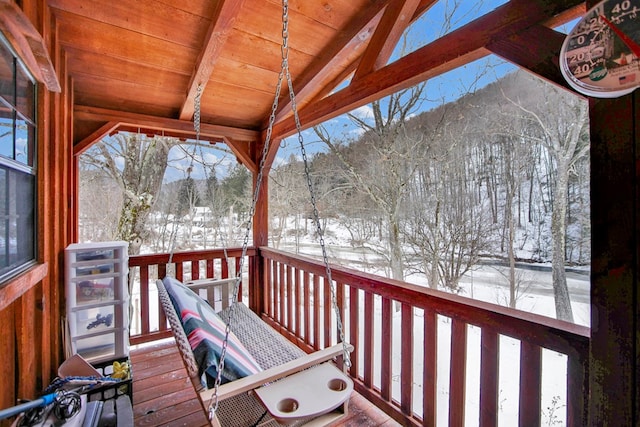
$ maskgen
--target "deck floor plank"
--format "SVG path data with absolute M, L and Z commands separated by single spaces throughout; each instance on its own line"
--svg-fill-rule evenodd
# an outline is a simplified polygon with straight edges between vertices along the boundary
M 133 377 L 133 399 L 134 425 L 143 427 L 164 426 L 208 426 L 208 420 L 190 381 L 174 340 L 170 339 L 132 349 L 131 358 Z M 336 425 L 351 427 L 361 426 L 370 427 L 394 427 L 400 425 L 360 395 L 354 392 L 350 400 L 348 417 Z

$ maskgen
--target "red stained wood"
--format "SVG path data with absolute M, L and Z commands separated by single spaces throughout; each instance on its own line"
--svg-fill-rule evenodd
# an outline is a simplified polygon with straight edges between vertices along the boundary
M 286 264 L 281 263 L 278 267 L 278 278 L 274 283 L 277 287 L 278 290 L 279 306 L 275 319 L 282 325 L 286 327 L 285 319 L 286 313 L 286 306 L 285 283 L 285 268 Z
M 294 325 L 294 332 L 296 336 L 302 336 L 302 312 L 301 303 L 302 299 L 301 290 L 300 275 L 298 270 L 294 270 L 294 285 L 293 283 L 294 291 L 294 305 L 295 311 L 294 316 L 295 320 Z
M 466 349 L 467 327 L 465 323 L 454 318 L 451 325 L 451 353 L 450 372 L 449 395 L 449 425 L 453 427 L 464 425 L 465 404 L 466 364 Z
M 412 412 L 413 366 L 413 336 L 414 332 L 413 323 L 413 307 L 408 304 L 403 304 L 401 308 L 401 359 L 400 382 L 400 403 L 402 412 L 409 416 Z
M 374 329 L 373 325 L 374 319 L 374 315 L 373 311 L 374 307 L 374 295 L 370 292 L 365 292 L 364 297 L 364 349 L 363 347 L 364 354 L 364 369 L 363 376 L 366 387 L 372 387 L 373 375 L 373 361 Z
M 322 278 L 323 284 L 323 319 L 324 321 L 322 327 L 324 338 L 323 337 L 324 342 L 323 347 L 329 347 L 332 343 L 332 331 L 330 326 L 331 324 L 332 314 L 331 285 L 327 279 L 324 277 Z
M 200 278 L 199 260 L 194 260 L 192 261 L 191 262 L 191 278 L 192 280 L 196 280 Z
M 287 311 L 286 320 L 286 324 L 287 329 L 292 330 L 294 327 L 294 320 L 293 305 L 294 301 L 293 290 L 293 280 L 292 267 L 287 265 L 286 270 L 286 303 Z
M 150 332 L 150 324 L 149 320 L 150 314 L 149 309 L 150 305 L 149 292 L 149 273 L 148 266 L 141 266 L 139 270 L 140 278 L 140 326 L 142 335 L 146 334 Z
M 392 371 L 392 359 L 393 337 L 392 321 L 393 309 L 392 304 L 394 303 L 388 298 L 382 298 L 381 337 L 381 364 L 380 368 L 381 382 L 381 397 L 387 401 L 391 401 Z
M 265 262 L 265 270 L 264 272 L 265 276 L 265 280 L 263 281 L 264 293 L 264 302 L 263 302 L 266 314 L 271 317 L 273 317 L 274 313 L 272 293 L 273 280 L 272 276 L 273 272 L 271 259 Z
M 310 277 L 309 273 L 302 271 L 303 281 L 303 295 L 304 299 L 303 308 L 304 334 L 305 343 L 310 344 L 311 342 L 311 314 L 311 305 L 310 282 Z
M 498 334 L 494 331 L 482 329 L 481 336 L 481 351 L 480 374 L 480 427 L 491 427 L 497 425 L 498 405 L 499 392 L 498 385 L 498 376 L 499 346 Z
M 320 338 L 321 334 L 320 319 L 320 309 L 319 305 L 320 297 L 320 277 L 316 273 L 313 277 L 313 285 L 314 307 L 313 311 L 314 315 L 314 349 L 319 350 L 320 348 Z
M 360 310 L 359 297 L 359 293 L 357 289 L 353 287 L 349 287 L 349 306 L 348 310 L 349 320 L 349 329 L 350 333 L 348 339 L 349 343 L 354 347 L 354 351 L 351 354 L 351 367 L 349 372 L 352 377 L 358 377 L 359 365 L 359 355 L 361 350 L 360 341 L 360 327 L 359 316 Z
M 519 416 L 519 425 L 523 427 L 525 426 L 540 425 L 541 419 L 541 406 L 540 402 L 541 390 L 541 372 L 542 368 L 541 361 L 541 348 L 533 344 L 524 341 L 521 342 L 520 363 Z
M 424 341 L 423 364 L 423 425 L 431 427 L 436 426 L 437 408 L 437 315 L 433 309 L 424 309 Z
M 385 9 L 382 18 L 363 55 L 354 76 L 354 81 L 369 73 L 386 65 L 397 43 L 409 24 L 422 0 L 391 0 Z

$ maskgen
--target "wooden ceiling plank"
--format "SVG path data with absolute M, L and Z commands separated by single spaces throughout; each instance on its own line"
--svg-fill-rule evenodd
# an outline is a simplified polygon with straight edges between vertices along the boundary
M 57 21 L 60 26 L 60 41 L 64 48 L 74 48 L 112 57 L 119 60 L 142 64 L 153 68 L 191 75 L 195 59 L 198 54 L 197 50 L 122 28 L 86 19 L 78 19 L 76 15 L 61 11 L 55 14 Z
M 498 39 L 487 45 L 487 49 L 508 61 L 513 63 L 534 73 L 546 80 L 554 84 L 573 91 L 560 72 L 558 54 L 566 35 L 541 25 L 537 25 L 523 32 L 508 38 Z
M 119 111 L 100 108 L 76 105 L 74 112 L 74 120 L 102 121 L 115 121 L 121 123 L 121 125 L 127 125 L 159 130 L 169 130 L 181 133 L 190 137 L 195 137 L 195 132 L 192 122 L 173 119 Z M 202 123 L 201 130 L 201 136 L 218 139 L 229 138 L 240 141 L 256 141 L 260 135 L 258 131 L 244 129 L 233 127 Z
M 198 90 L 203 91 L 212 73 L 216 62 L 221 53 L 230 32 L 242 7 L 244 0 L 226 0 L 217 2 L 217 7 L 212 18 L 212 22 L 207 32 L 202 50 L 196 61 L 194 73 L 193 73 L 187 90 L 187 94 L 180 110 L 179 117 L 180 120 L 190 120 L 193 116 L 195 99 L 198 93 Z
M 403 33 L 410 24 L 414 15 L 421 3 L 421 0 L 392 0 L 385 9 L 383 16 L 374 33 L 362 57 L 354 75 L 353 80 L 357 80 L 366 75 L 386 65 Z
M 512 1 L 394 62 L 352 83 L 344 89 L 300 110 L 300 119 L 304 127 L 307 128 L 350 111 L 372 101 L 409 87 L 483 57 L 491 53 L 485 47 L 494 39 L 509 37 L 534 25 L 545 22 L 561 12 L 581 4 L 582 0 L 566 0 L 550 3 L 543 0 L 527 1 Z M 279 139 L 295 133 L 295 122 L 289 117 L 274 125 L 274 135 Z
M 18 52 L 21 58 L 35 79 L 44 84 L 49 91 L 61 93 L 61 87 L 46 46 L 42 37 L 14 1 L 10 0 L 0 0 L 0 29 L 12 45 Z
M 179 8 L 179 4 L 169 5 L 153 0 L 120 1 L 104 0 L 47 0 L 55 15 L 66 14 L 72 16 L 77 20 L 88 20 L 92 22 L 101 22 L 117 28 L 124 29 L 167 41 L 193 49 L 199 49 L 207 27 L 209 23 L 208 17 L 203 17 L 191 11 L 185 11 Z M 180 31 L 178 25 L 189 29 L 189 31 Z M 132 17 L 144 17 L 144 19 L 136 19 Z M 212 1 L 209 10 L 214 8 Z M 169 21 L 173 25 L 166 25 Z

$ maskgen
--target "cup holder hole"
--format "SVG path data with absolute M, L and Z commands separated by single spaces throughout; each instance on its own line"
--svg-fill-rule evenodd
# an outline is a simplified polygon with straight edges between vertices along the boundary
M 333 391 L 344 391 L 347 387 L 347 383 L 343 379 L 335 378 L 328 382 L 328 388 Z
M 279 411 L 283 413 L 290 413 L 295 412 L 298 408 L 299 404 L 298 404 L 297 400 L 290 398 L 285 398 L 278 402 L 277 407 L 278 411 Z

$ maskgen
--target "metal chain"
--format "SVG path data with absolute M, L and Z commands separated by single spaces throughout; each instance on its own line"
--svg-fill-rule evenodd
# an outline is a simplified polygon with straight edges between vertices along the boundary
M 350 356 L 344 338 L 343 327 L 336 297 L 321 227 L 308 165 L 306 153 L 303 143 L 301 125 L 299 120 L 288 62 L 288 0 L 283 0 L 281 66 L 273 101 L 267 130 L 251 205 L 248 215 L 242 248 L 242 252 L 234 286 L 231 305 L 226 323 L 225 334 L 218 366 L 213 395 L 209 407 L 209 419 L 212 420 L 219 406 L 218 390 L 221 383 L 224 361 L 228 345 L 228 340 L 233 319 L 235 303 L 237 299 L 245 259 L 248 248 L 248 242 L 251 229 L 264 174 L 264 170 L 273 131 L 283 81 L 286 77 L 288 86 L 300 144 L 307 178 L 307 182 L 311 195 L 314 215 L 317 228 L 332 296 L 332 300 L 336 315 L 338 328 L 343 346 L 344 362 L 347 367 L 351 366 Z
M 350 353 L 349 353 L 345 339 L 342 320 L 342 314 L 337 301 L 337 297 L 327 253 L 323 230 L 321 226 L 317 206 L 314 187 L 311 179 L 311 175 L 301 129 L 302 127 L 300 121 L 290 72 L 287 64 L 285 72 L 289 90 L 290 99 L 296 127 L 306 179 L 312 205 L 314 222 L 315 223 L 324 262 L 327 280 L 330 288 L 333 309 L 335 313 L 337 326 L 343 349 L 343 361 L 347 369 L 351 367 Z
M 271 110 L 270 117 L 259 167 L 259 172 L 257 177 L 250 208 L 244 236 L 241 255 L 233 291 L 232 296 L 232 303 L 229 310 L 228 319 L 226 323 L 225 334 L 218 366 L 217 373 L 214 385 L 214 392 L 209 405 L 209 419 L 212 420 L 219 406 L 218 390 L 221 383 L 223 368 L 224 370 L 224 359 L 227 351 L 228 341 L 234 314 L 234 307 L 239 289 L 246 255 L 248 248 L 248 242 L 251 229 L 263 178 L 266 160 L 270 146 L 273 127 L 275 123 L 279 97 L 281 92 L 282 83 L 284 79 L 284 71 L 287 58 L 285 50 L 283 48 L 282 59 L 282 68 L 279 74 Z M 288 13 L 288 8 L 284 8 L 283 17 L 283 23 Z M 283 37 L 285 33 L 283 29 Z

